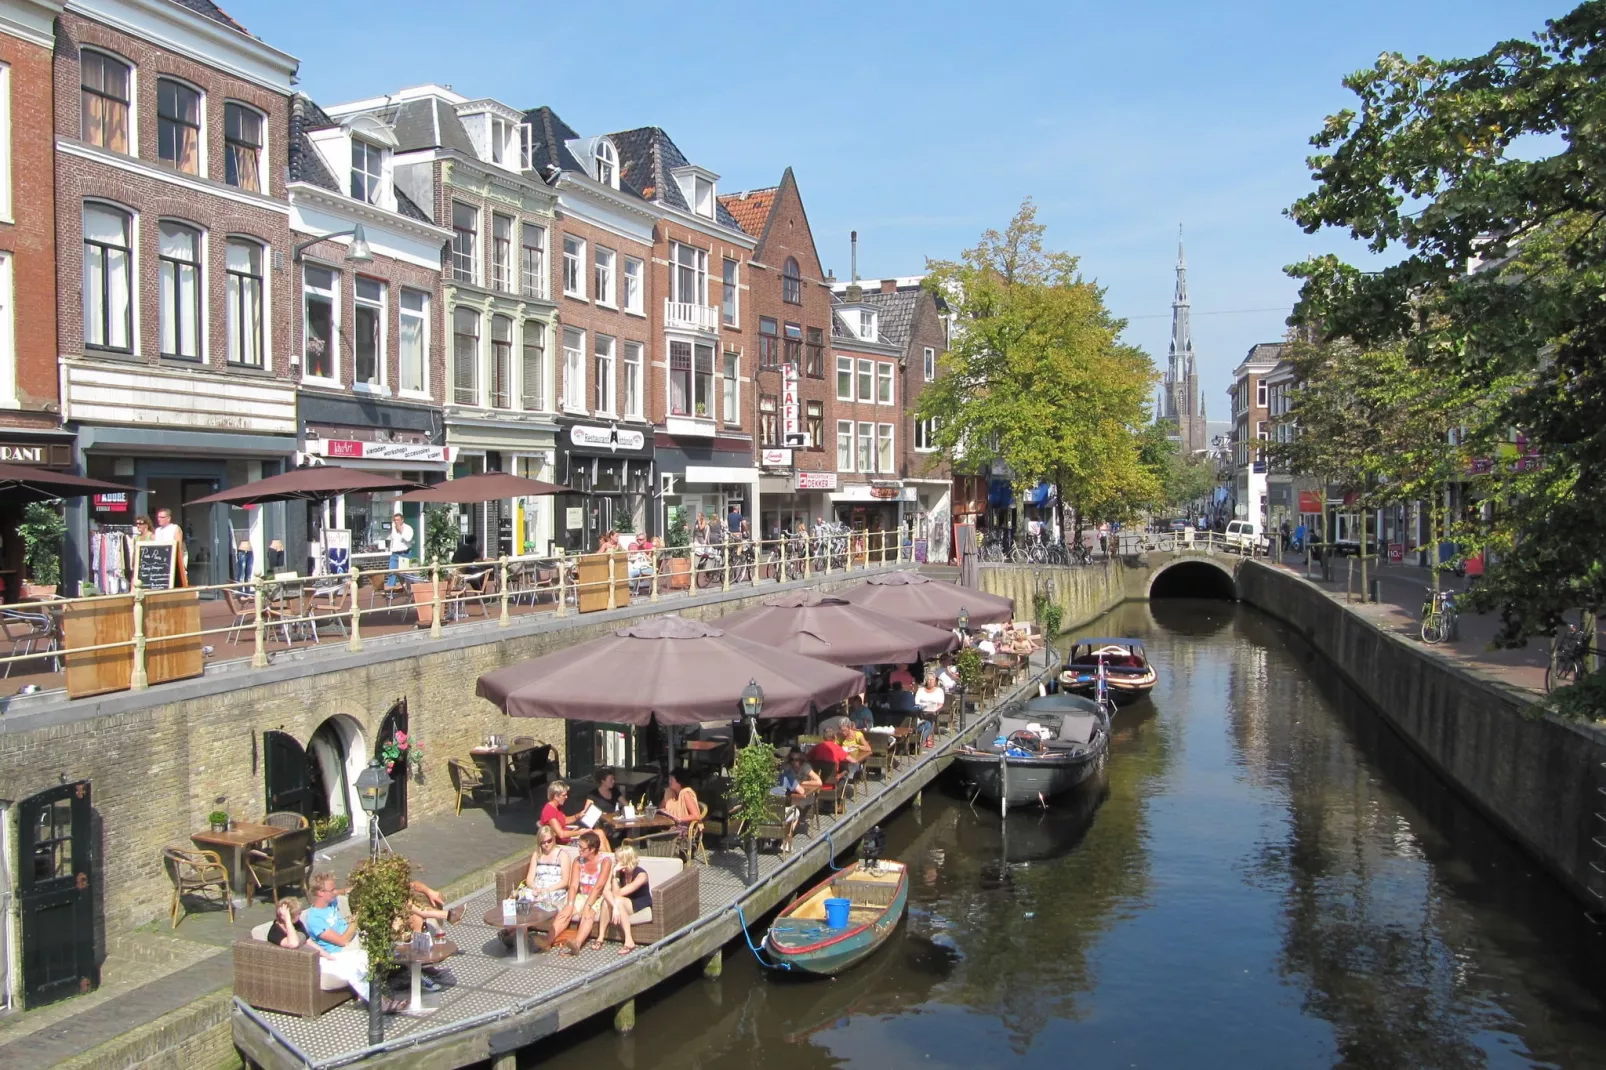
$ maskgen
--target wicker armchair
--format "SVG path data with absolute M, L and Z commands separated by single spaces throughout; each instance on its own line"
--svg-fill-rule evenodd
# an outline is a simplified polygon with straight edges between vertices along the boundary
M 460 815 L 464 798 L 467 797 L 472 803 L 477 792 L 487 793 L 494 815 L 499 813 L 495 784 L 486 775 L 476 762 L 452 757 L 448 762 L 449 775 L 457 794 L 456 813 Z
M 343 982 L 336 985 L 322 979 L 317 951 L 308 946 L 286 948 L 268 944 L 264 938 L 240 939 L 233 946 L 233 986 L 235 995 L 254 1008 L 313 1018 L 355 997 L 351 988 Z M 257 928 L 265 931 L 268 923 Z
M 811 760 L 811 764 L 821 778 L 822 786 L 815 794 L 817 812 L 837 814 L 841 812 L 848 788 L 842 781 L 838 762 L 829 760 Z
M 262 820 L 262 824 L 291 830 L 304 829 L 310 827 L 308 819 L 302 814 L 291 811 L 278 811 L 267 814 Z
M 871 754 L 863 760 L 862 765 L 867 776 L 873 771 L 879 773 L 884 780 L 889 770 L 895 769 L 896 765 L 892 750 L 893 738 L 884 732 L 872 732 L 865 736 L 871 748 Z
M 186 911 L 182 897 L 187 893 L 203 893 L 210 889 L 217 891 L 228 910 L 231 923 L 235 919 L 228 871 L 218 853 L 210 850 L 195 850 L 177 847 L 168 847 L 163 850 L 163 863 L 173 888 L 171 911 L 172 928 L 176 928 Z
M 278 902 L 280 887 L 288 885 L 306 889 L 311 875 L 313 856 L 312 845 L 314 832 L 309 828 L 305 827 L 287 832 L 268 841 L 263 849 L 250 849 L 243 858 L 247 874 L 246 900 L 251 903 L 260 888 L 271 887 L 275 906 Z
M 632 935 L 636 943 L 644 944 L 656 941 L 697 919 L 701 913 L 699 868 L 685 865 L 677 858 L 641 857 L 641 864 L 648 870 L 652 903 L 650 917 L 632 921 Z M 496 893 L 499 901 L 508 898 L 527 873 L 528 863 L 526 859 L 509 864 L 496 873 Z M 622 930 L 611 922 L 605 938 L 623 942 Z

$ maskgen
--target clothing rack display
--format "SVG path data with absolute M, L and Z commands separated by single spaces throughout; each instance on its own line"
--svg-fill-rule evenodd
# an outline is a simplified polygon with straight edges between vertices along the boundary
M 122 594 L 131 591 L 134 568 L 134 529 L 132 525 L 102 524 L 91 536 L 91 574 L 96 587 L 103 594 Z

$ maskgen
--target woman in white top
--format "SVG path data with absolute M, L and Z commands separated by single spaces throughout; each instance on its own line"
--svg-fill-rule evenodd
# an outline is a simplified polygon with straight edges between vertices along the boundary
M 921 712 L 921 718 L 919 728 L 923 746 L 928 747 L 934 745 L 931 737 L 937 715 L 946 702 L 946 695 L 937 680 L 936 673 L 928 670 L 921 686 L 915 691 L 914 700 Z

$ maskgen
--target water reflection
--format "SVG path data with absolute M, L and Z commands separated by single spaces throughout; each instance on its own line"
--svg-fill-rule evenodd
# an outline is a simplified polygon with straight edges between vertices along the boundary
M 1006 823 L 940 791 L 888 826 L 888 853 L 912 865 L 909 916 L 878 955 L 834 982 L 766 977 L 738 944 L 727 950 L 722 981 L 691 980 L 640 1005 L 637 1039 L 622 1042 L 599 1027 L 546 1048 L 539 1065 L 745 1068 L 886 1067 L 1237 1066 L 1469 1067 L 1606 1065 L 1602 940 L 1570 899 L 1440 783 L 1384 725 L 1276 622 L 1225 603 L 1128 605 L 1085 631 L 1142 636 L 1161 676 L 1151 700 L 1120 711 L 1105 773 L 1045 812 L 1013 813 Z

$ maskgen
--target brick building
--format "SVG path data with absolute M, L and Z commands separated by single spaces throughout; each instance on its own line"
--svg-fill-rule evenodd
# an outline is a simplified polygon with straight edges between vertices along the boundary
M 1271 438 L 1270 405 L 1270 377 L 1281 361 L 1285 348 L 1284 343 L 1261 343 L 1251 347 L 1244 359 L 1233 372 L 1233 382 L 1228 391 L 1231 400 L 1234 485 L 1234 515 L 1239 519 L 1257 521 L 1262 532 L 1268 530 L 1270 522 L 1268 492 L 1268 469 L 1263 443 Z
M 70 564 L 88 562 L 92 529 L 128 525 L 134 514 L 169 507 L 185 530 L 190 583 L 229 581 L 236 542 L 249 537 L 258 546 L 275 510 L 242 510 L 183 503 L 278 471 L 295 456 L 298 429 L 289 292 L 294 286 L 286 179 L 291 84 L 298 61 L 253 37 L 208 0 L 153 5 L 133 0 L 83 0 L 57 18 L 55 48 L 55 147 L 58 326 L 64 422 L 77 432 L 77 446 L 86 474 L 138 486 L 134 502 L 78 500 L 68 505 Z
M 73 463 L 72 436 L 60 429 L 56 337 L 53 72 L 54 22 L 63 5 L 55 0 L 0 0 L 0 179 L 0 462 L 69 470 Z M 12 538 L 0 545 L 0 598 L 14 601 L 23 567 L 23 540 Z M 21 519 L 21 507 L 0 507 L 0 530 L 12 532 Z
M 453 476 L 499 471 L 548 481 L 553 475 L 556 306 L 551 296 L 549 267 L 555 198 L 548 186 L 524 167 L 528 152 L 523 114 L 500 101 L 468 98 L 442 86 L 426 85 L 327 109 L 329 115 L 352 128 L 354 138 L 375 151 L 368 164 L 380 178 L 379 189 L 394 188 L 398 205 L 408 202 L 451 237 L 442 265 L 440 302 L 447 377 L 443 435 Z M 552 504 L 549 498 L 526 498 L 468 506 L 469 532 L 487 556 L 546 549 L 553 536 Z
M 827 496 L 833 518 L 859 531 L 898 531 L 916 498 L 913 486 L 905 486 L 902 476 L 905 467 L 904 396 L 901 367 L 904 352 L 881 332 L 882 307 L 867 298 L 863 287 L 856 281 L 847 285 L 835 301 L 830 363 L 834 405 L 828 416 L 827 433 L 832 436 L 839 488 Z
M 757 394 L 758 421 L 755 429 L 761 469 L 760 530 L 768 538 L 778 530 L 794 530 L 799 521 L 809 527 L 828 512 L 825 496 L 837 489 L 838 481 L 830 431 L 835 403 L 827 367 L 827 338 L 832 318 L 832 298 L 793 172 L 788 167 L 777 186 L 722 197 L 721 202 L 743 228 L 757 239 L 744 286 L 737 292 L 743 311 L 753 326 L 752 390 Z
M 557 496 L 557 544 L 571 551 L 590 550 L 606 530 L 659 533 L 660 529 L 650 399 L 663 389 L 663 375 L 655 366 L 653 315 L 659 289 L 658 274 L 652 270 L 655 212 L 630 184 L 622 182 L 619 149 L 608 136 L 581 137 L 548 107 L 526 111 L 530 172 L 546 181 L 557 194 L 557 219 L 551 282 L 558 301 L 560 343 L 555 478 L 571 492 Z
M 294 280 L 299 293 L 292 310 L 301 374 L 299 397 L 302 454 L 311 461 L 377 471 L 417 481 L 433 481 L 444 476 L 451 458 L 441 419 L 446 383 L 440 297 L 441 250 L 452 236 L 394 184 L 396 138 L 385 124 L 364 113 L 337 121 L 300 93 L 292 101 L 289 196 L 295 237 Z M 419 505 L 393 503 L 393 493 L 346 495 L 332 503 L 331 525 L 350 531 L 356 551 L 381 545 L 398 506 L 418 533 L 423 528 Z

